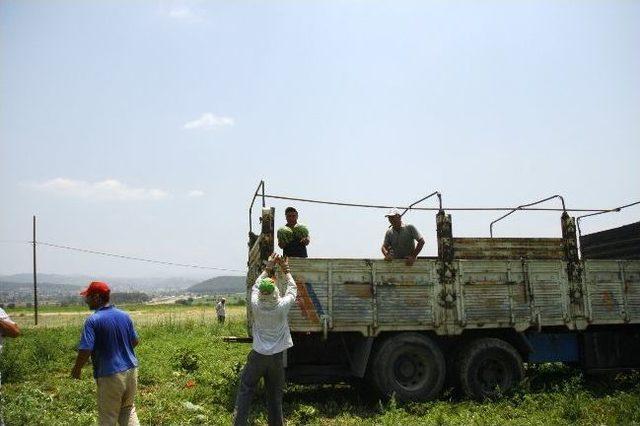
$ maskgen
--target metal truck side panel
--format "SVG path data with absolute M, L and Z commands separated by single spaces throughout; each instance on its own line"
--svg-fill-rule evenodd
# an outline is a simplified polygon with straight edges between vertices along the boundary
M 640 322 L 640 262 L 638 261 L 632 262 L 626 261 L 622 263 L 624 270 L 624 278 L 625 276 L 624 288 L 626 293 L 628 309 L 627 311 L 631 320 L 635 322 Z
M 563 240 L 559 238 L 453 238 L 453 246 L 455 258 L 462 259 L 519 259 L 523 257 L 529 259 L 563 259 Z
M 526 261 L 528 269 L 528 278 L 531 284 L 533 299 L 533 310 L 535 314 L 534 321 L 541 326 L 549 326 L 564 325 L 570 322 L 568 310 L 568 293 L 569 291 L 566 273 L 565 263 L 560 261 Z
M 593 323 L 616 323 L 633 321 L 637 323 L 640 319 L 640 264 L 636 261 L 600 260 L 585 261 L 585 270 L 586 282 L 590 295 L 592 318 Z
M 458 276 L 462 286 L 462 294 L 464 301 L 464 319 L 467 324 L 483 325 L 488 324 L 496 324 L 500 327 L 507 327 L 522 323 L 524 327 L 529 325 L 532 319 L 531 310 L 524 277 L 523 267 L 520 261 L 505 261 L 478 260 L 474 261 L 458 261 Z
M 418 259 L 412 267 L 407 267 L 401 262 L 390 262 L 382 260 L 373 261 L 372 267 L 375 272 L 378 323 L 379 327 L 410 324 L 435 326 L 434 311 L 437 305 L 436 299 L 437 295 L 435 291 L 438 283 L 435 260 Z
M 511 328 L 520 331 L 550 326 L 576 329 L 575 321 L 569 308 L 572 304 L 566 262 L 555 260 L 494 260 L 490 259 L 456 260 L 452 264 L 457 271 L 455 285 L 444 286 L 439 282 L 438 261 L 434 259 L 419 259 L 409 268 L 400 260 L 392 261 L 361 259 L 307 259 L 291 258 L 290 263 L 298 288 L 298 299 L 290 314 L 291 331 L 305 332 L 356 331 L 368 335 L 376 335 L 382 331 L 403 330 L 433 330 L 440 334 L 460 334 L 464 329 L 491 328 Z M 590 324 L 622 324 L 626 322 L 640 322 L 640 261 L 625 261 L 591 260 L 584 262 L 585 294 Z

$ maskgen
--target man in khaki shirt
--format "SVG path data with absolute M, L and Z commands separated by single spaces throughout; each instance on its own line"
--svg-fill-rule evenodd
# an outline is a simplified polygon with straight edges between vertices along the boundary
M 407 266 L 412 266 L 418 255 L 424 246 L 425 242 L 423 237 L 413 225 L 402 223 L 402 215 L 398 209 L 392 209 L 386 216 L 392 226 L 386 231 L 384 241 L 381 250 L 384 256 L 385 260 L 404 259 Z M 417 245 L 413 242 L 417 242 Z

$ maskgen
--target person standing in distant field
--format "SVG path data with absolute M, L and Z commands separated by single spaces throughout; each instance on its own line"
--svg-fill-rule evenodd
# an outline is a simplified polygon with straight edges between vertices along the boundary
M 297 296 L 297 286 L 291 274 L 287 261 L 276 254 L 272 254 L 265 269 L 257 279 L 251 291 L 251 311 L 253 315 L 252 333 L 253 339 L 252 348 L 242 372 L 234 410 L 234 425 L 246 425 L 248 420 L 252 397 L 260 379 L 264 377 L 267 404 L 268 424 L 272 426 L 283 425 L 282 401 L 285 378 L 283 359 L 283 352 L 293 344 L 288 323 L 288 313 Z M 278 264 L 287 281 L 287 286 L 284 296 L 280 296 L 275 280 L 274 264 Z
M 20 336 L 20 328 L 16 323 L 12 321 L 8 314 L 5 312 L 3 308 L 0 308 L 0 358 L 2 355 L 3 343 L 4 337 L 9 337 L 14 338 Z M 4 422 L 2 412 L 2 401 L 0 401 L 0 426 L 4 426 Z M 1 387 L 1 370 L 0 372 L 0 389 Z M 2 394 L 0 390 L 0 398 L 2 398 Z
M 392 209 L 386 216 L 392 226 L 386 231 L 384 241 L 381 250 L 384 256 L 385 260 L 400 259 L 404 259 L 407 266 L 412 266 L 425 243 L 425 240 L 414 226 L 409 224 L 403 225 L 402 220 L 402 215 L 398 209 Z M 417 245 L 413 242 L 416 241 Z
M 226 305 L 225 307 L 226 300 L 225 298 L 221 298 L 221 299 L 216 305 L 216 310 L 218 322 L 220 324 L 224 324 L 226 315 Z
M 138 345 L 139 339 L 130 316 L 109 303 L 110 297 L 110 288 L 106 283 L 94 281 L 82 293 L 89 308 L 95 311 L 85 322 L 74 367 L 71 372 L 71 378 L 80 379 L 82 368 L 91 356 L 93 364 L 93 374 L 97 384 L 98 425 L 138 426 L 139 423 L 134 403 L 137 386 L 138 362 L 133 349 Z
M 286 225 L 278 230 L 278 245 L 283 251 L 283 255 L 286 257 L 296 257 L 307 258 L 307 247 L 310 242 L 309 234 L 307 228 L 303 225 L 298 223 L 298 211 L 293 207 L 288 207 L 285 209 Z M 286 239 L 280 237 L 286 235 L 291 235 Z

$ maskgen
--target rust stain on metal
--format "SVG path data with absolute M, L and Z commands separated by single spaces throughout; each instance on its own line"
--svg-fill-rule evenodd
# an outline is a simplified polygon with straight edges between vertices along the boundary
M 467 285 L 507 285 L 507 282 L 502 281 L 488 280 L 474 280 L 464 283 Z
M 427 303 L 428 297 L 429 296 L 425 296 L 423 299 L 412 297 L 407 297 L 403 299 L 404 303 L 407 307 L 419 307 L 423 306 Z
M 486 298 L 484 301 L 483 306 L 487 307 L 485 308 L 493 309 L 501 307 L 503 305 L 503 301 L 495 298 Z
M 513 298 L 516 303 L 520 303 L 523 304 L 527 303 L 527 298 L 526 287 L 523 283 L 519 283 L 516 285 L 517 291 L 513 293 Z
M 346 281 L 343 283 L 345 291 L 348 295 L 353 296 L 360 298 L 365 299 L 372 297 L 372 293 L 371 284 L 367 282 L 362 282 Z
M 419 284 L 415 281 L 404 281 L 389 279 L 390 280 L 385 279 L 381 284 L 381 285 L 385 286 L 415 286 Z
M 564 240 L 556 238 L 453 238 L 453 246 L 455 258 L 468 259 L 519 259 L 522 257 L 540 259 L 563 259 L 564 255 L 562 242 Z
M 606 291 L 602 293 L 602 297 L 604 304 L 608 310 L 612 310 L 614 308 L 614 304 L 613 295 L 611 291 Z

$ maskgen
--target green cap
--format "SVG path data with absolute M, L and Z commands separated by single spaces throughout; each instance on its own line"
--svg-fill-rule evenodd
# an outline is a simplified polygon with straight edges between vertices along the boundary
M 270 294 L 274 292 L 275 288 L 275 287 L 273 279 L 269 278 L 265 278 L 260 281 L 259 288 L 260 292 L 266 294 Z

